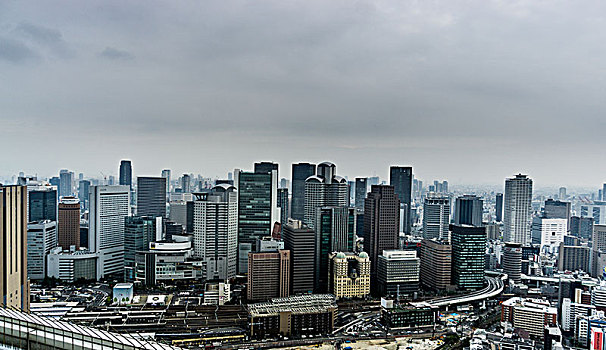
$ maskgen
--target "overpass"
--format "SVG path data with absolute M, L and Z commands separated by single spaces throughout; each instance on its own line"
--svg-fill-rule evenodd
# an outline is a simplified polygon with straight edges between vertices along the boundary
M 144 350 L 176 350 L 180 348 L 145 339 L 139 335 L 127 333 L 121 334 L 90 327 L 77 325 L 71 323 L 11 309 L 0 308 L 0 344 L 21 349 L 99 349 Z
M 484 276 L 487 284 L 484 288 L 468 294 L 464 295 L 440 298 L 427 301 L 428 304 L 432 307 L 438 308 L 460 304 L 464 304 L 487 299 L 497 296 L 503 292 L 505 285 L 505 280 L 507 279 L 507 275 L 503 274 L 496 277 Z

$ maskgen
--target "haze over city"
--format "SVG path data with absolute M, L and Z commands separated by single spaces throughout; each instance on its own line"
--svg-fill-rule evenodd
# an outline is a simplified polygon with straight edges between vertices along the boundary
M 604 179 L 604 80 L 604 2 L 571 2 L 489 1 L 485 2 L 307 1 L 276 1 L 256 2 L 236 1 L 123 3 L 118 1 L 64 2 L 60 3 L 1 1 L 0 6 L 0 97 L 3 159 L 0 176 L 11 176 L 21 171 L 49 178 L 65 167 L 93 176 L 113 170 L 118 159 L 133 159 L 136 174 L 156 175 L 164 168 L 222 178 L 235 167 L 246 169 L 255 161 L 272 160 L 282 164 L 281 175 L 287 175 L 286 163 L 331 160 L 349 177 L 377 175 L 387 179 L 389 165 L 412 165 L 419 179 L 447 178 L 453 183 L 502 184 L 504 178 L 519 172 L 530 174 L 538 186 L 598 186 Z

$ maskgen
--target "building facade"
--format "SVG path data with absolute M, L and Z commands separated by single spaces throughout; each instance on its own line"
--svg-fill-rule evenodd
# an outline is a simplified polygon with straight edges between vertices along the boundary
M 435 238 L 440 240 L 444 239 L 448 239 L 448 231 L 450 220 L 450 200 L 448 197 L 438 196 L 427 196 L 424 201 L 423 214 L 423 237 L 426 239 L 431 239 Z
M 46 257 L 57 245 L 57 226 L 55 221 L 45 220 L 44 221 L 32 222 L 28 223 L 27 228 L 27 275 L 30 280 L 43 280 L 47 274 L 47 264 Z
M 358 254 L 340 252 L 336 253 L 331 253 L 329 257 L 329 280 L 328 291 L 338 299 L 347 298 L 363 298 L 370 295 L 370 269 L 371 263 L 368 254 L 364 252 Z
M 248 273 L 247 298 L 250 301 L 262 301 L 278 297 L 286 297 L 290 295 L 290 273 L 291 275 L 290 266 L 290 251 L 281 249 L 281 250 L 249 253 Z
M 424 239 L 421 244 L 420 269 L 420 282 L 428 288 L 436 290 L 445 290 L 451 286 L 452 251 L 452 246 L 446 241 L 439 241 L 435 239 L 430 240 Z
M 392 296 L 397 297 L 400 295 L 410 295 L 419 290 L 420 278 L 420 259 L 417 255 L 417 251 L 384 250 L 377 260 L 377 277 L 376 282 L 378 291 L 380 296 Z
M 504 218 L 503 222 L 504 228 L 504 242 L 512 242 L 525 244 L 531 242 L 530 232 L 531 230 L 531 218 L 532 210 L 531 206 L 532 194 L 532 188 L 533 184 L 532 180 L 525 175 L 518 174 L 513 178 L 506 179 L 505 186 L 504 209 Z
M 450 225 L 452 245 L 452 274 L 453 282 L 459 289 L 474 290 L 481 289 L 484 285 L 485 258 L 486 246 L 486 235 L 484 227 L 479 227 L 468 225 Z
M 400 201 L 392 186 L 380 185 L 371 186 L 371 192 L 369 192 L 365 201 L 364 218 L 364 226 L 365 238 L 364 249 L 369 255 L 371 262 L 376 262 L 384 250 L 393 250 L 399 248 Z M 371 275 L 375 278 L 377 269 L 375 263 L 371 267 Z
M 303 221 L 305 218 L 305 180 L 316 173 L 316 165 L 309 163 L 299 163 L 295 164 L 292 164 L 292 171 L 291 182 L 292 190 L 291 213 L 290 217 L 294 219 Z
M 315 228 L 317 213 L 317 208 L 329 206 L 340 207 L 344 207 L 349 206 L 349 187 L 346 180 L 343 177 L 336 175 L 336 166 L 329 162 L 323 162 L 317 166 L 317 174 L 307 178 L 305 182 L 305 217 L 304 221 L 310 228 Z
M 463 225 L 482 226 L 483 206 L 483 200 L 475 195 L 465 195 L 456 199 L 454 214 L 454 223 L 457 225 Z
M 62 247 L 65 250 L 70 250 L 70 247 L 74 246 L 77 251 L 80 247 L 80 200 L 74 197 L 62 197 L 58 206 L 58 220 L 57 225 L 58 245 Z
M 407 234 L 411 232 L 412 223 L 411 216 L 413 172 L 412 167 L 392 166 L 390 168 L 390 186 L 393 186 L 396 195 L 398 196 L 400 203 L 404 210 L 405 216 L 403 219 L 404 223 L 403 232 Z
M 137 216 L 166 217 L 166 179 L 162 177 L 137 177 Z
M 314 230 L 308 227 L 302 222 L 298 220 L 289 219 L 288 223 L 284 226 L 283 235 L 284 245 L 285 249 L 290 251 L 291 257 L 291 274 L 290 278 L 291 284 L 290 290 L 292 294 L 305 294 L 313 292 L 314 286 L 315 276 L 314 272 L 315 268 L 315 234 Z

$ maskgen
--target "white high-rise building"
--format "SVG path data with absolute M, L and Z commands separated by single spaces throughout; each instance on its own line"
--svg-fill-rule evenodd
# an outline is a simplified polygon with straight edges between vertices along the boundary
M 531 243 L 531 218 L 532 210 L 531 206 L 532 194 L 532 180 L 525 175 L 518 174 L 513 178 L 506 179 L 505 184 L 504 213 L 503 225 L 504 227 L 503 236 L 505 242 L 523 243 Z
M 333 163 L 327 162 L 323 162 L 317 166 L 317 175 L 310 176 L 305 181 L 305 206 L 304 221 L 309 228 L 314 228 L 317 212 L 317 208 L 324 207 L 338 207 L 349 206 L 349 186 L 347 182 L 343 177 L 336 175 L 336 167 Z
M 228 184 L 220 184 L 213 188 L 210 193 L 197 194 L 194 203 L 194 255 L 204 261 L 206 279 L 217 279 L 226 280 L 236 276 L 237 263 L 238 219 L 238 201 L 236 188 Z
M 430 194 L 424 199 L 423 216 L 423 237 L 427 239 L 431 239 L 435 238 L 440 239 L 449 239 L 448 232 L 449 234 L 450 212 L 450 199 L 441 195 Z
M 532 233 L 533 243 L 540 244 L 542 249 L 546 246 L 554 247 L 552 248 L 555 249 L 562 243 L 567 232 L 567 224 L 568 220 L 564 218 L 559 218 L 551 219 L 540 217 L 534 217 L 532 225 Z
M 91 186 L 89 193 L 90 206 L 89 219 L 89 250 L 94 253 L 98 253 L 97 278 L 102 278 L 108 275 L 115 274 L 124 275 L 124 233 L 125 217 L 129 216 L 130 200 L 130 191 L 129 186 L 112 186 L 106 185 L 104 186 Z
M 28 223 L 27 240 L 27 273 L 29 279 L 36 280 L 41 280 L 48 275 L 47 272 L 46 256 L 57 246 L 57 225 L 56 221 L 44 220 L 46 221 L 32 222 Z

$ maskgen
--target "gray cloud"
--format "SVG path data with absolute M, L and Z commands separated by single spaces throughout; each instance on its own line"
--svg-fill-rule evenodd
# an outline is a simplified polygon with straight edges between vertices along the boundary
M 99 56 L 105 58 L 115 60 L 130 60 L 134 59 L 134 56 L 130 53 L 128 51 L 120 50 L 110 47 L 106 47 L 103 51 L 99 53 Z
M 72 51 L 59 30 L 29 23 L 25 22 L 18 24 L 14 31 L 15 34 L 30 40 L 35 45 L 36 45 L 42 49 L 48 50 L 52 55 L 63 58 L 67 58 L 73 55 Z
M 0 59 L 14 63 L 21 63 L 29 61 L 38 58 L 37 54 L 23 43 L 12 39 L 0 36 Z

